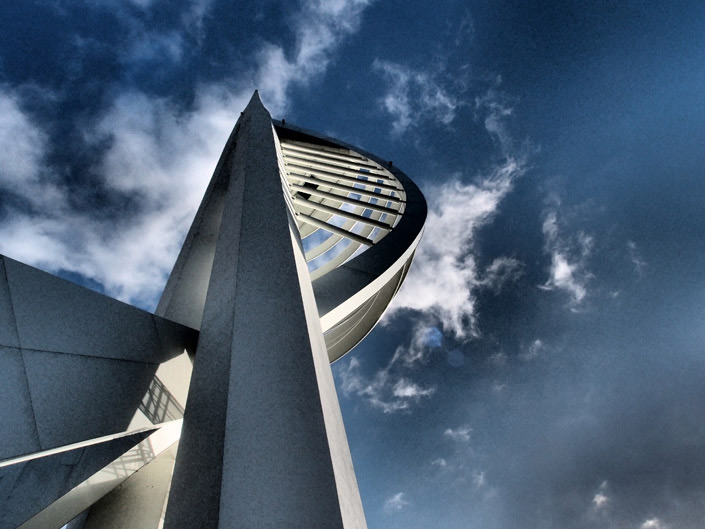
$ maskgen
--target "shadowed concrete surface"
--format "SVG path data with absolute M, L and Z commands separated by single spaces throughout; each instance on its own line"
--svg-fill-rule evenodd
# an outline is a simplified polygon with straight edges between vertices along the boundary
M 146 431 L 102 443 L 55 454 L 0 468 L 0 529 L 11 529 L 18 526 L 118 457 L 148 436 L 153 431 Z
M 0 528 L 15 528 L 123 454 L 150 434 L 149 430 L 83 447 L 63 449 L 69 445 L 129 431 L 136 415 L 144 416 L 142 427 L 151 424 L 140 410 L 143 401 L 148 403 L 158 367 L 181 354 L 186 349 L 194 350 L 199 335 L 196 331 L 153 315 L 0 255 L 0 440 Z M 41 453 L 51 449 L 60 449 L 59 454 Z

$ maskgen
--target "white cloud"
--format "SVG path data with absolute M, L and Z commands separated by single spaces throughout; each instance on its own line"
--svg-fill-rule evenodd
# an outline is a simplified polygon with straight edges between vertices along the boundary
M 393 385 L 392 393 L 394 397 L 404 399 L 418 399 L 420 397 L 429 396 L 433 394 L 435 390 L 434 388 L 423 388 L 417 384 L 405 378 L 401 378 Z
M 431 352 L 442 344 L 442 334 L 437 327 L 419 323 L 414 327 L 414 331 L 409 346 L 402 345 L 398 346 L 389 365 L 400 363 L 406 367 L 411 368 L 418 363 L 426 363 Z
M 595 511 L 604 511 L 608 506 L 610 502 L 610 499 L 608 495 L 608 483 L 605 479 L 600 485 L 592 500 L 593 507 Z
M 659 519 L 654 517 L 646 520 L 641 524 L 640 529 L 665 529 L 668 527 L 659 520 Z
M 512 114 L 499 103 L 486 97 L 478 109 L 484 108 L 490 115 L 498 115 L 487 130 L 492 137 L 501 137 L 504 160 L 471 183 L 463 183 L 458 175 L 445 183 L 425 190 L 425 194 L 429 199 L 429 207 L 424 236 L 416 252 L 412 267 L 402 288 L 390 306 L 385 317 L 391 317 L 401 309 L 412 309 L 426 313 L 441 322 L 444 329 L 459 338 L 478 335 L 475 308 L 475 290 L 479 288 L 499 289 L 505 282 L 516 279 L 521 274 L 521 262 L 509 257 L 498 258 L 484 270 L 479 270 L 473 253 L 475 236 L 479 230 L 490 222 L 498 211 L 502 200 L 511 191 L 515 180 L 526 172 L 526 156 L 524 152 L 511 153 L 507 131 L 501 123 L 502 117 Z
M 522 360 L 527 361 L 534 359 L 539 356 L 540 352 L 545 349 L 545 345 L 541 339 L 535 339 L 525 350 L 521 352 L 519 356 Z
M 478 280 L 478 284 L 486 287 L 496 292 L 500 291 L 506 283 L 515 281 L 523 274 L 523 263 L 514 258 L 508 257 L 497 257 L 485 270 L 482 278 Z
M 596 510 L 597 509 L 601 509 L 605 507 L 609 501 L 609 499 L 606 495 L 601 492 L 599 492 L 594 495 L 592 502 L 594 505 Z
M 413 372 L 416 365 L 426 362 L 433 350 L 441 344 L 440 339 L 429 340 L 429 329 L 434 329 L 432 336 L 442 336 L 435 326 L 439 321 L 444 330 L 462 339 L 478 335 L 475 308 L 475 290 L 481 288 L 499 289 L 508 281 L 516 279 L 521 274 L 521 263 L 513 258 L 503 257 L 496 259 L 484 270 L 479 270 L 473 253 L 475 235 L 479 229 L 489 223 L 497 212 L 502 200 L 512 188 L 514 181 L 526 171 L 525 155 L 504 153 L 504 160 L 474 182 L 466 185 L 457 177 L 428 191 L 425 195 L 431 198 L 424 236 L 415 256 L 413 265 L 403 287 L 392 302 L 384 318 L 391 318 L 402 309 L 411 309 L 422 312 L 423 316 L 417 321 L 409 344 L 399 346 L 389 364 L 369 379 L 361 375 L 358 361 L 351 361 L 346 369 L 341 370 L 342 386 L 347 395 L 356 394 L 386 413 L 409 409 L 423 398 L 432 396 L 436 387 L 422 387 L 413 382 Z M 503 134 L 502 145 L 509 147 L 505 129 L 496 124 L 487 131 L 492 135 Z M 499 105 L 489 105 L 489 99 L 482 105 L 492 114 L 510 115 Z
M 0 251 L 21 261 L 54 271 L 62 269 L 78 272 L 103 284 L 109 293 L 121 299 L 147 305 L 154 302 L 175 259 L 179 244 L 185 234 L 236 113 L 232 110 L 223 117 L 223 106 L 207 95 L 203 96 L 193 112 L 181 117 L 166 100 L 153 99 L 139 93 L 127 93 L 118 97 L 90 133 L 86 133 L 87 143 L 110 140 L 110 146 L 96 171 L 102 176 L 100 184 L 114 196 L 122 196 L 138 205 L 137 209 L 127 218 L 92 218 L 81 210 L 70 206 L 67 197 L 69 190 L 58 187 L 44 171 L 36 172 L 41 178 L 25 178 L 26 186 L 15 186 L 13 192 L 24 195 L 26 206 L 3 223 L 4 238 L 0 244 Z M 245 105 L 246 99 L 230 99 L 229 104 Z
M 497 351 L 489 356 L 487 359 L 488 363 L 496 367 L 502 367 L 506 365 L 508 358 L 507 354 L 502 351 Z
M 445 458 L 438 458 L 431 462 L 432 466 L 437 466 L 442 468 L 447 467 L 448 464 Z
M 457 178 L 428 191 L 427 195 L 431 199 L 424 237 L 416 253 L 412 268 L 402 288 L 390 307 L 389 315 L 402 308 L 409 308 L 433 314 L 441 321 L 445 330 L 453 332 L 457 337 L 466 337 L 468 333 L 476 335 L 474 288 L 493 280 L 491 270 L 485 279 L 479 271 L 472 251 L 475 233 L 491 220 L 498 209 L 501 201 L 511 189 L 514 180 L 524 172 L 524 166 L 520 160 L 508 159 L 490 175 L 476 183 L 463 184 Z
M 431 120 L 446 125 L 450 124 L 456 117 L 456 109 L 461 103 L 441 85 L 431 73 L 418 71 L 403 65 L 389 61 L 376 59 L 373 63 L 373 69 L 381 73 L 388 83 L 388 89 L 380 102 L 383 109 L 392 116 L 392 131 L 396 134 L 402 134 L 410 128 L 424 120 Z
M 292 26 L 297 43 L 290 60 L 284 49 L 268 44 L 259 52 L 257 66 L 233 86 L 225 84 L 200 86 L 192 109 L 180 110 L 168 100 L 133 91 L 119 94 L 100 117 L 85 126 L 84 136 L 88 145 L 108 145 L 103 157 L 94 170 L 102 176 L 95 186 L 130 204 L 130 216 L 95 218 L 69 200 L 70 192 L 43 167 L 49 138 L 21 108 L 17 96 L 0 86 L 0 188 L 9 189 L 18 204 L 1 222 L 0 252 L 27 263 L 52 271 L 65 270 L 77 272 L 104 285 L 108 294 L 148 307 L 154 303 L 176 257 L 177 252 L 233 124 L 257 85 L 263 100 L 274 115 L 280 114 L 288 105 L 288 91 L 292 84 L 306 84 L 324 72 L 341 41 L 356 31 L 368 1 L 340 0 L 335 2 L 308 2 L 293 19 Z M 184 40 L 177 32 L 158 36 L 154 42 L 138 40 L 125 52 L 134 59 L 149 59 L 155 52 L 179 60 Z M 196 10 L 188 21 L 197 25 L 207 11 L 208 2 L 199 1 L 190 6 Z M 405 386 L 398 391 L 412 391 Z
M 502 392 L 507 386 L 507 384 L 498 381 L 494 381 L 491 387 L 491 389 L 497 393 Z
M 270 44 L 264 47 L 259 54 L 257 73 L 254 77 L 255 83 L 273 112 L 283 113 L 287 108 L 288 104 L 287 90 L 293 84 L 305 85 L 325 72 L 333 56 L 334 51 L 344 39 L 358 30 L 364 9 L 370 4 L 371 0 L 337 0 L 333 1 L 316 0 L 304 3 L 302 11 L 293 17 L 296 36 L 296 47 L 290 59 L 283 48 Z
M 476 488 L 480 488 L 484 486 L 486 483 L 486 479 L 485 472 L 483 471 L 475 471 L 473 474 L 473 484 Z
M 584 300 L 587 294 L 587 284 L 591 277 L 586 268 L 586 259 L 590 255 L 594 242 L 592 237 L 582 232 L 572 239 L 563 235 L 559 224 L 558 209 L 554 207 L 545 213 L 543 225 L 544 242 L 544 250 L 551 255 L 551 263 L 548 280 L 540 288 L 547 290 L 561 289 L 570 295 L 570 305 L 573 310 Z
M 404 492 L 400 492 L 395 494 L 386 500 L 383 507 L 385 512 L 390 514 L 401 510 L 406 506 L 410 505 L 410 502 L 404 499 Z
M 418 405 L 423 398 L 431 397 L 437 391 L 434 386 L 424 387 L 409 379 L 407 375 L 416 363 L 425 362 L 426 354 L 420 353 L 414 357 L 399 354 L 400 347 L 385 368 L 378 371 L 371 378 L 362 374 L 360 362 L 357 358 L 351 357 L 347 366 L 339 370 L 340 386 L 345 395 L 354 394 L 364 399 L 373 407 L 385 413 L 392 413 L 411 409 L 412 405 Z
M 554 287 L 568 291 L 572 295 L 574 302 L 579 303 L 586 296 L 586 289 L 576 276 L 577 265 L 569 263 L 564 255 L 558 252 L 553 252 L 552 257 L 552 263 L 549 280 L 545 286 L 550 288 Z
M 482 96 L 475 99 L 475 109 L 478 117 L 483 116 L 485 127 L 505 155 L 512 152 L 514 140 L 507 129 L 507 119 L 513 115 L 513 108 L 506 99 L 506 97 L 494 88 Z M 496 81 L 497 86 L 501 83 L 501 77 L 498 77 Z
M 444 431 L 443 436 L 457 442 L 469 442 L 472 432 L 472 428 L 468 425 L 464 425 L 456 428 L 448 428 Z
M 41 164 L 41 159 L 46 138 L 42 131 L 35 127 L 27 116 L 23 113 L 15 96 L 5 88 L 0 94 L 0 116 L 4 116 L 0 122 L 0 155 L 3 159 L 1 181 L 6 185 L 13 181 L 24 182 L 36 177 Z
M 638 276 L 642 276 L 647 266 L 646 262 L 641 255 L 641 253 L 637 245 L 634 241 L 628 241 L 627 246 L 630 258 L 635 267 L 636 272 Z
M 68 191 L 63 187 L 60 178 L 46 167 L 46 157 L 48 149 L 48 137 L 43 131 L 20 106 L 20 96 L 8 87 L 0 85 L 0 185 L 0 192 L 3 197 L 3 216 L 0 225 L 2 236 L 0 240 L 0 252 L 24 262 L 37 263 L 46 267 L 53 265 L 58 269 L 65 266 L 67 259 L 65 248 L 67 233 L 81 227 L 68 209 Z
M 21 108 L 19 96 L 7 87 L 0 85 L 0 161 L 0 189 L 5 194 L 12 194 L 27 204 L 40 209 L 49 208 L 53 205 L 64 206 L 65 198 L 57 179 L 44 168 L 48 137 Z

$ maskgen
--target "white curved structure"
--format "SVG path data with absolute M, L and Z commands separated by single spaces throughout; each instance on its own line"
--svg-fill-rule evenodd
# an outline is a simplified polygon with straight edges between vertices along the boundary
M 60 527 L 71 520 L 72 529 L 132 527 L 138 529 L 280 527 L 363 529 L 366 525 L 329 364 L 350 350 L 370 331 L 403 281 L 421 234 L 426 214 L 425 201 L 414 184 L 391 164 L 343 143 L 273 121 L 255 93 L 228 141 L 154 315 L 86 290 L 0 255 L 0 513 L 0 529 Z
M 371 154 L 329 138 L 277 123 L 275 127 L 279 141 L 282 169 L 289 186 L 298 227 L 309 268 L 330 360 L 334 361 L 354 347 L 374 326 L 402 283 L 420 239 L 426 216 L 426 203 L 416 185 L 402 172 Z

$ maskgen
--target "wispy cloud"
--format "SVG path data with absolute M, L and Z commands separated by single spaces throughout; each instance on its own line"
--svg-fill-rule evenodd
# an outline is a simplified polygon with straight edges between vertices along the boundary
M 288 90 L 292 84 L 306 85 L 325 72 L 333 56 L 334 51 L 344 39 L 358 30 L 364 8 L 371 4 L 371 0 L 337 0 L 329 2 L 324 0 L 317 0 L 304 3 L 301 11 L 292 18 L 296 36 L 295 50 L 290 54 L 280 46 L 268 44 L 259 52 L 258 71 L 254 78 L 260 90 L 273 111 L 284 112 L 288 105 Z
M 445 458 L 443 458 L 439 457 L 431 462 L 431 465 L 443 468 L 447 467 L 448 464 Z
M 495 88 L 492 88 L 483 95 L 475 99 L 475 108 L 476 118 L 483 119 L 485 127 L 499 147 L 501 151 L 505 156 L 509 156 L 514 150 L 514 140 L 507 127 L 508 118 L 513 115 L 514 110 L 509 99 Z M 497 87 L 501 82 L 501 77 L 497 77 L 496 82 Z
M 484 121 L 486 131 L 498 144 L 502 160 L 470 183 L 464 183 L 459 174 L 444 183 L 426 190 L 426 196 L 430 198 L 429 209 L 424 236 L 415 256 L 414 263 L 403 287 L 390 306 L 387 317 L 392 317 L 401 309 L 412 309 L 423 312 L 442 322 L 443 328 L 460 339 L 478 335 L 475 291 L 480 288 L 500 289 L 506 282 L 521 276 L 522 264 L 512 257 L 498 257 L 484 270 L 478 268 L 474 251 L 474 241 L 479 230 L 491 222 L 498 211 L 502 200 L 512 189 L 515 181 L 526 172 L 528 154 L 525 148 L 516 148 L 505 122 L 512 113 L 501 94 L 492 90 L 475 102 L 475 111 L 479 119 Z
M 505 284 L 515 281 L 523 274 L 523 269 L 524 265 L 517 259 L 504 256 L 494 259 L 490 265 L 486 268 L 482 277 L 478 279 L 478 285 L 488 288 L 496 292 L 500 292 Z
M 414 263 L 402 289 L 393 301 L 385 317 L 387 322 L 405 308 L 420 312 L 409 342 L 398 347 L 388 365 L 369 379 L 361 376 L 358 364 L 351 361 L 347 369 L 342 371 L 343 388 L 366 399 L 373 405 L 387 412 L 410 409 L 411 405 L 433 394 L 436 388 L 416 386 L 414 366 L 427 360 L 435 348 L 430 346 L 430 339 L 440 345 L 440 334 L 437 325 L 461 341 L 478 335 L 476 307 L 476 289 L 487 288 L 497 291 L 505 284 L 521 276 L 522 266 L 518 260 L 508 257 L 497 258 L 484 269 L 478 267 L 474 253 L 474 240 L 479 229 L 490 222 L 499 209 L 500 203 L 512 188 L 514 183 L 526 170 L 526 154 L 521 149 L 514 153 L 509 151 L 508 132 L 499 123 L 503 117 L 511 114 L 493 99 L 485 99 L 482 104 L 488 114 L 499 114 L 487 131 L 492 137 L 501 136 L 502 161 L 471 183 L 463 183 L 459 176 L 426 192 L 431 199 L 424 237 L 415 255 Z M 394 393 L 393 389 L 400 380 L 404 380 L 404 388 L 411 398 L 401 399 L 402 391 Z
M 401 378 L 393 385 L 392 394 L 395 398 L 404 399 L 415 399 L 417 400 L 421 397 L 429 396 L 433 394 L 436 388 L 424 388 L 406 378 Z
M 546 347 L 542 340 L 537 338 L 527 347 L 519 354 L 519 358 L 525 361 L 529 361 L 534 359 L 538 357 L 539 355 Z
M 390 514 L 401 510 L 411 503 L 404 498 L 404 492 L 400 492 L 395 494 L 386 500 L 383 508 L 386 513 Z
M 635 267 L 635 270 L 638 276 L 641 277 L 647 267 L 647 263 L 646 262 L 641 255 L 641 253 L 637 245 L 634 241 L 627 241 L 627 247 L 629 254 L 630 259 Z
M 667 529 L 667 526 L 659 519 L 654 517 L 646 520 L 640 525 L 640 529 Z
M 187 31 L 195 36 L 199 43 L 204 37 L 204 20 L 209 15 L 209 11 L 213 0 L 191 0 L 189 6 L 181 17 L 184 27 Z
M 376 59 L 373 63 L 373 70 L 380 73 L 387 82 L 387 91 L 380 101 L 381 106 L 392 118 L 392 132 L 398 135 L 403 134 L 411 127 L 424 121 L 429 120 L 446 125 L 450 124 L 455 118 L 457 108 L 461 103 L 455 96 L 445 89 L 431 72 L 419 71 L 395 62 Z
M 608 486 L 607 481 L 603 481 L 598 490 L 593 497 L 592 502 L 595 510 L 603 510 L 607 508 L 609 504 L 610 499 L 607 494 L 607 490 Z
M 99 214 L 71 204 L 69 198 L 70 190 L 54 180 L 49 170 L 30 167 L 42 159 L 46 145 L 36 139 L 42 135 L 31 127 L 26 116 L 20 119 L 15 111 L 15 136 L 21 128 L 24 136 L 32 139 L 33 152 L 21 152 L 25 164 L 8 164 L 12 169 L 6 173 L 13 183 L 9 192 L 23 201 L 2 224 L 3 234 L 0 251 L 20 260 L 53 271 L 62 269 L 77 272 L 102 284 L 109 293 L 124 300 L 147 306 L 154 302 L 178 251 L 178 245 L 188 227 L 233 119 L 222 115 L 222 106 L 209 95 L 202 96 L 193 112 L 181 116 L 168 101 L 130 92 L 117 97 L 111 106 L 85 136 L 88 145 L 105 142 L 110 145 L 95 170 L 101 176 L 95 183 L 106 192 L 113 202 L 131 203 L 131 216 Z M 244 105 L 246 100 L 243 96 L 238 103 Z M 1 122 L 8 126 L 7 116 Z M 27 173 L 21 180 L 20 173 Z
M 587 285 L 592 276 L 587 269 L 586 261 L 592 250 L 594 242 L 593 238 L 583 232 L 579 232 L 576 236 L 571 237 L 563 235 L 559 217 L 559 202 L 545 212 L 542 229 L 544 236 L 544 249 L 551 257 L 551 263 L 548 280 L 540 287 L 545 290 L 562 290 L 570 295 L 570 308 L 575 310 L 588 294 Z
M 487 357 L 487 363 L 495 367 L 499 368 L 504 367 L 507 363 L 508 359 L 508 355 L 503 351 L 498 351 L 493 353 Z
M 91 170 L 100 176 L 92 182 L 111 204 L 128 204 L 130 215 L 96 214 L 71 200 L 71 192 L 43 164 L 50 146 L 48 134 L 22 110 L 20 98 L 7 87 L 0 87 L 0 153 L 3 161 L 0 171 L 0 184 L 4 189 L 4 207 L 13 211 L 0 220 L 0 251 L 20 260 L 51 271 L 65 270 L 79 273 L 104 285 L 109 294 L 150 308 L 157 298 L 233 123 L 256 86 L 273 115 L 281 114 L 289 104 L 288 93 L 293 84 L 307 84 L 323 74 L 343 39 L 357 31 L 367 0 L 340 0 L 335 2 L 309 1 L 291 19 L 296 44 L 291 51 L 268 43 L 261 46 L 254 68 L 237 81 L 226 81 L 198 87 L 193 107 L 184 110 L 169 99 L 151 96 L 136 89 L 115 90 L 113 99 L 99 116 L 82 124 L 86 147 L 102 154 Z M 125 61 L 144 62 L 163 55 L 178 61 L 183 50 L 182 28 L 146 40 L 138 38 L 121 52 Z M 198 1 L 187 7 L 182 23 L 199 25 L 207 11 L 208 2 Z M 398 386 L 397 393 L 412 393 L 410 384 Z M 149 9 L 149 1 L 140 6 Z
M 346 395 L 355 395 L 362 398 L 373 407 L 385 413 L 393 413 L 411 409 L 413 405 L 418 405 L 422 399 L 430 397 L 436 392 L 435 386 L 422 386 L 411 379 L 417 365 L 426 363 L 431 352 L 440 345 L 438 341 L 437 331 L 432 328 L 417 327 L 410 347 L 399 346 L 386 366 L 371 376 L 367 376 L 363 373 L 360 362 L 356 357 L 351 357 L 347 366 L 339 371 L 340 387 Z
M 0 169 L 0 185 L 6 193 L 12 193 L 24 200 L 33 200 L 40 206 L 48 206 L 54 200 L 63 198 L 60 191 L 53 182 L 46 182 L 52 176 L 44 170 L 44 158 L 48 137 L 30 118 L 21 108 L 19 95 L 7 87 L 0 85 L 0 158 L 2 162 Z
M 131 3 L 140 8 L 145 9 L 149 7 L 156 2 L 154 1 L 156 0 L 129 0 L 130 2 Z
M 452 478 L 454 482 L 471 484 L 476 488 L 482 488 L 486 483 L 486 475 L 483 469 L 477 467 L 477 451 L 472 442 L 473 429 L 468 423 L 459 426 L 446 428 L 440 437 L 442 443 L 440 449 L 442 454 L 431 462 L 431 465 L 437 468 L 439 473 Z
M 486 485 L 486 476 L 484 471 L 475 471 L 473 474 L 473 478 L 472 480 L 473 484 L 476 488 L 480 488 Z
M 601 492 L 599 492 L 594 495 L 592 502 L 594 504 L 595 508 L 596 509 L 600 509 L 604 508 L 607 504 L 609 500 L 609 499 L 606 495 Z
M 513 258 L 501 258 L 495 261 L 484 271 L 478 268 L 473 250 L 475 237 L 478 231 L 492 220 L 499 209 L 502 200 L 512 188 L 514 183 L 526 170 L 526 157 L 522 152 L 508 157 L 472 183 L 463 183 L 458 177 L 426 191 L 430 201 L 424 237 L 416 253 L 414 264 L 401 290 L 391 305 L 388 315 L 392 316 L 400 309 L 408 308 L 431 314 L 442 322 L 444 329 L 461 338 L 477 334 L 474 290 L 483 287 L 500 288 L 504 282 L 519 277 L 521 264 Z
M 507 383 L 496 381 L 495 380 L 492 384 L 491 388 L 494 392 L 499 393 L 503 391 L 507 388 Z
M 429 326 L 420 324 L 415 327 L 413 336 L 409 346 L 398 346 L 390 363 L 392 365 L 398 363 L 408 368 L 412 368 L 419 363 L 425 363 L 433 350 L 441 346 L 442 342 L 442 334 L 438 328 L 434 326 Z
M 466 443 L 470 441 L 472 429 L 469 425 L 465 425 L 455 428 L 448 428 L 444 431 L 443 436 L 453 441 Z

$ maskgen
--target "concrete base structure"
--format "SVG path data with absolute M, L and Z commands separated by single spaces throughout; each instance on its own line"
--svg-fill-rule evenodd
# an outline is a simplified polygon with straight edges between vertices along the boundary
M 71 521 L 70 529 L 291 528 L 365 529 L 366 524 L 330 366 L 369 332 L 403 281 L 420 238 L 427 209 L 421 193 L 405 175 L 374 156 L 331 139 L 273 121 L 256 92 L 233 130 L 154 314 L 150 314 L 0 256 L 0 513 L 0 529 L 58 528 Z

